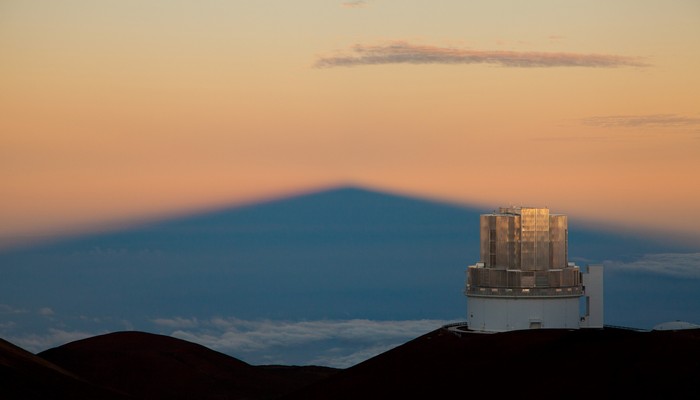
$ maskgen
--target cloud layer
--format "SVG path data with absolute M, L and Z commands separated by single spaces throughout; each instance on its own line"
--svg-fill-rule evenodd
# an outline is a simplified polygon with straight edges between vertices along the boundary
M 700 125 L 700 118 L 673 114 L 651 114 L 649 115 L 627 115 L 605 116 L 598 116 L 586 118 L 581 121 L 588 126 L 604 127 L 628 127 L 632 128 L 643 127 L 685 127 L 689 126 Z
M 291 359 L 289 354 L 297 352 L 306 352 L 303 364 L 322 365 L 343 368 L 356 364 L 421 335 L 436 329 L 450 321 L 431 320 L 379 321 L 362 319 L 342 320 L 290 321 L 268 320 L 244 320 L 233 318 L 214 318 L 207 320 L 200 320 L 177 317 L 170 319 L 160 318 L 152 321 L 158 325 L 164 327 L 183 326 L 170 333 L 174 337 L 193 342 L 252 362 L 279 363 L 288 364 L 299 363 L 299 358 Z
M 652 254 L 646 255 L 638 260 L 628 263 L 607 261 L 603 264 L 607 267 L 622 269 L 629 271 L 635 271 L 650 272 L 684 278 L 700 279 L 700 253 L 665 253 L 661 254 Z
M 547 67 L 585 67 L 608 68 L 632 66 L 639 67 L 649 66 L 638 58 L 615 55 L 601 54 L 582 54 L 558 52 L 525 52 L 509 51 L 475 50 L 412 44 L 402 41 L 387 44 L 375 45 L 367 45 L 359 44 L 355 45 L 346 53 L 319 57 L 313 66 L 317 68 L 348 67 L 367 65 L 398 64 L 491 64 L 506 67 L 524 68 Z
M 70 331 L 53 328 L 49 328 L 47 332 L 43 334 L 37 334 L 10 336 L 6 337 L 5 339 L 27 351 L 35 353 L 74 341 L 91 337 L 97 335 L 97 333 L 78 331 Z
M 367 6 L 368 5 L 368 1 L 356 0 L 352 1 L 345 1 L 341 3 L 341 6 L 345 8 L 362 8 Z

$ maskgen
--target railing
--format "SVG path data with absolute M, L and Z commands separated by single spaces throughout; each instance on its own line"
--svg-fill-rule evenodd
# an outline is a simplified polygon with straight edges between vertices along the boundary
M 622 326 L 605 324 L 602 326 L 605 328 L 628 330 L 642 332 L 648 331 L 648 329 L 637 328 L 633 327 Z
M 463 326 L 465 326 L 469 323 L 466 321 L 459 321 L 461 322 L 456 322 L 443 325 L 442 328 L 447 329 L 448 329 L 452 327 Z
M 578 286 L 561 288 L 539 288 L 535 287 L 527 288 L 504 288 L 482 287 L 477 287 L 468 285 L 464 293 L 469 296 L 478 296 L 491 297 L 495 296 L 500 297 L 576 297 L 580 296 L 584 293 L 582 287 Z
M 576 267 L 569 268 L 541 270 L 524 270 L 493 268 L 487 268 L 478 266 L 470 266 L 467 271 L 467 282 L 477 287 L 510 288 L 527 288 L 531 287 L 554 288 L 564 288 L 581 286 L 581 277 L 580 270 Z

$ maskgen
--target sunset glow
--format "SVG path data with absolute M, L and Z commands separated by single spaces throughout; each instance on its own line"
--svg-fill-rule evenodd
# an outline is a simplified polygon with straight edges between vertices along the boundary
M 699 1 L 530 1 L 321 1 L 71 1 L 5 0 L 0 6 L 0 249 L 27 239 L 92 229 L 229 204 L 242 204 L 272 197 L 348 184 L 489 208 L 507 204 L 545 206 L 576 218 L 598 218 L 625 226 L 677 231 L 695 241 L 700 240 L 700 21 Z

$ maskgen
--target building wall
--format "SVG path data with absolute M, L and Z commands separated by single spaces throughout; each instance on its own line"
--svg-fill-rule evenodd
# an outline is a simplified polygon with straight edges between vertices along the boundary
M 549 210 L 544 208 L 522 208 L 521 213 L 521 264 L 520 268 L 524 270 L 545 270 L 549 268 L 550 254 Z
M 550 215 L 550 240 L 550 258 L 549 262 L 550 268 L 563 268 L 567 266 L 568 256 L 567 252 L 568 242 L 568 225 L 567 216 L 563 215 Z
M 552 329 L 557 328 L 578 329 L 580 324 L 579 303 L 579 297 L 551 298 L 505 298 L 468 296 L 468 325 L 471 330 L 498 332 L 539 328 Z
M 581 327 L 590 328 L 604 328 L 604 313 L 603 290 L 603 265 L 589 265 L 587 272 L 582 273 L 582 278 L 584 289 L 584 300 L 586 304 L 585 314 L 582 318 L 581 323 Z

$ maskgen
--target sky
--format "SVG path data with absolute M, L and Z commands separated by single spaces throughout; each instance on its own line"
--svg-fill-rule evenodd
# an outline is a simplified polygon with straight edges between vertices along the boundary
M 163 216 L 347 184 L 492 208 L 504 205 L 548 206 L 555 212 L 627 227 L 678 233 L 696 243 L 700 238 L 700 49 L 700 3 L 694 0 L 546 1 L 279 0 L 231 1 L 124 0 L 104 1 L 3 0 L 0 4 L 0 248 L 41 237 L 97 229 Z

